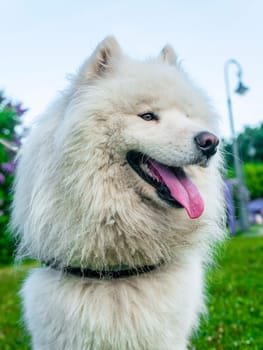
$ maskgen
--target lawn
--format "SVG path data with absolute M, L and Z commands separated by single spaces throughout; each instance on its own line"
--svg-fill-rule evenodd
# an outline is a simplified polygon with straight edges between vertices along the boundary
M 192 349 L 205 350 L 251 349 L 256 350 L 263 349 L 263 236 L 240 236 L 229 240 L 220 254 L 218 266 L 210 271 L 208 275 L 208 304 L 209 316 L 203 319 L 198 334 L 194 337 Z M 29 339 L 20 322 L 20 306 L 17 294 L 20 285 L 28 270 L 29 266 L 24 266 L 18 270 L 10 267 L 0 269 L 0 350 L 28 350 Z
M 263 236 L 239 236 L 228 241 L 220 257 L 218 267 L 210 272 L 208 276 L 208 309 L 209 313 L 207 317 L 202 320 L 201 328 L 193 341 L 197 350 L 204 350 L 249 349 L 258 350 L 263 349 Z
M 20 320 L 20 301 L 18 295 L 18 291 L 21 284 L 28 270 L 29 266 L 28 265 L 20 267 L 18 269 L 10 267 L 1 268 L 0 271 L 0 350 L 29 350 L 28 342 L 29 344 L 29 338 L 23 328 L 22 324 Z

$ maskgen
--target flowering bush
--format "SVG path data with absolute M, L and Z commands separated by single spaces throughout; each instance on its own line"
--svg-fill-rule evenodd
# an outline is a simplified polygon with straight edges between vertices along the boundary
M 16 152 L 20 145 L 21 134 L 17 133 L 17 128 L 21 122 L 21 117 L 26 111 L 20 103 L 15 104 L 7 100 L 4 96 L 2 92 L 0 92 L 0 264 L 8 263 L 12 261 L 14 248 L 12 240 L 8 232 L 8 225 L 10 214 L 10 206 L 12 198 L 11 188 L 15 166 L 15 158 Z

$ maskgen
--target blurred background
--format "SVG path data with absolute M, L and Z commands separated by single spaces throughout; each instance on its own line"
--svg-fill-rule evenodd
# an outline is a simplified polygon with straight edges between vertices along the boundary
M 241 0 L 189 1 L 138 1 L 100 0 L 96 2 L 80 0 L 74 1 L 62 0 L 39 2 L 28 0 L 11 0 L 0 2 L 1 19 L 0 24 L 1 42 L 0 47 L 0 198 L 0 348 L 4 350 L 15 349 L 29 349 L 29 340 L 20 320 L 21 309 L 17 291 L 33 262 L 27 262 L 18 268 L 13 266 L 14 258 L 14 244 L 9 233 L 8 226 L 12 196 L 11 188 L 15 166 L 15 156 L 35 117 L 44 110 L 57 93 L 67 87 L 67 77 L 74 73 L 83 61 L 106 35 L 114 35 L 126 53 L 135 58 L 143 59 L 157 55 L 166 43 L 171 44 L 177 53 L 183 67 L 200 87 L 206 91 L 222 120 L 221 126 L 222 146 L 226 162 L 225 184 L 228 218 L 228 240 L 218 253 L 218 266 L 209 271 L 207 288 L 209 316 L 202 319 L 200 331 L 192 338 L 191 349 L 263 349 L 262 321 L 263 317 L 263 105 L 263 42 L 263 4 L 261 0 L 245 1 Z

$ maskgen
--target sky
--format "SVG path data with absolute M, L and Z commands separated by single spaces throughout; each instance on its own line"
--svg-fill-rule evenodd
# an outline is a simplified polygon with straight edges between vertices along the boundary
M 30 109 L 26 115 L 26 121 L 30 122 L 35 116 L 43 112 L 59 91 L 63 90 L 68 84 L 66 77 L 70 74 L 74 74 L 83 61 L 90 55 L 98 43 L 107 35 L 114 35 L 126 53 L 132 57 L 142 59 L 156 56 L 167 42 L 171 44 L 177 53 L 184 68 L 198 85 L 206 91 L 222 118 L 222 135 L 229 138 L 230 133 L 224 81 L 224 64 L 229 59 L 235 59 L 243 66 L 243 83 L 251 88 L 245 96 L 232 95 L 235 127 L 239 133 L 246 125 L 257 126 L 263 119 L 263 1 L 259 0 L 215 0 L 211 1 L 205 0 L 140 0 L 99 0 L 95 1 L 83 0 L 47 0 L 43 1 L 27 0 L 0 0 L 0 11 L 1 15 L 0 28 L 0 87 L 8 97 L 21 102 Z M 229 66 L 229 76 L 232 93 L 237 83 L 236 66 Z

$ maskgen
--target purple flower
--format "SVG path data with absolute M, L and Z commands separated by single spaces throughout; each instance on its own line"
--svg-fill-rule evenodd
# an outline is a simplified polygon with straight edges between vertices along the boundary
M 13 107 L 11 103 L 9 101 L 5 106 L 5 108 L 9 110 L 13 109 Z
M 19 138 L 16 136 L 15 135 L 13 142 L 14 145 L 18 147 L 22 146 L 21 145 L 21 141 L 20 138 Z
M 22 104 L 21 103 L 17 103 L 19 104 L 15 105 L 15 110 L 17 115 L 20 116 L 24 114 L 28 109 L 26 108 L 22 108 Z
M 5 181 L 5 177 L 1 172 L 0 174 L 0 184 L 3 184 Z M 1 202 L 0 204 L 1 206 Z
M 14 171 L 15 167 L 15 163 L 12 161 L 11 161 L 7 163 L 2 163 L 1 167 L 3 171 L 7 173 L 8 174 L 12 174 Z

